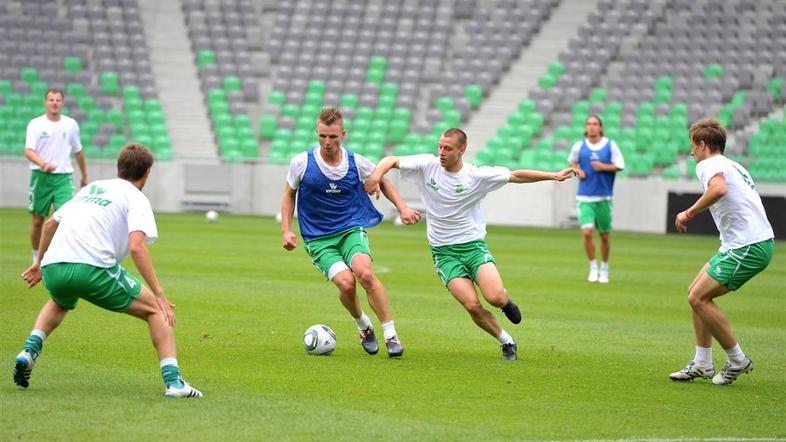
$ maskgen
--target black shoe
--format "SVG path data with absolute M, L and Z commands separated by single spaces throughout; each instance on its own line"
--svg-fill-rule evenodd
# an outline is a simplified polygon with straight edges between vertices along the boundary
M 503 357 L 503 359 L 508 360 L 517 360 L 517 343 L 508 343 L 506 344 L 502 344 L 501 346 Z
M 370 326 L 365 329 L 359 332 L 360 336 L 361 344 L 364 350 L 368 353 L 372 355 L 377 354 L 379 349 L 378 343 L 375 334 L 373 327 Z
M 509 299 L 507 303 L 502 307 L 502 310 L 505 314 L 508 319 L 514 324 L 519 324 L 522 320 L 521 312 L 517 305 L 510 299 Z
M 394 336 L 386 340 L 386 345 L 389 357 L 393 358 L 394 357 L 402 357 L 404 349 L 397 337 L 398 336 Z

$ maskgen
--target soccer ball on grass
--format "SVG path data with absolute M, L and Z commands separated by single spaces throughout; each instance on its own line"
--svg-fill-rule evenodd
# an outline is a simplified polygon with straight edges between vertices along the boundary
M 336 334 L 329 326 L 321 324 L 315 324 L 310 327 L 304 332 L 303 339 L 303 345 L 307 353 L 314 355 L 328 355 L 332 353 L 336 346 Z
M 212 223 L 217 221 L 219 217 L 218 211 L 210 210 L 206 212 L 205 217 L 207 222 Z

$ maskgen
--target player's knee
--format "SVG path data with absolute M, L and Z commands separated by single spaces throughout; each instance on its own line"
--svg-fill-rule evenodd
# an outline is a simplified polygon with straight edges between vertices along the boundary
M 36 228 L 40 228 L 42 227 L 44 222 L 44 218 L 39 216 L 33 216 L 32 219 L 32 226 Z
M 354 295 L 356 286 L 354 277 L 353 277 L 351 272 L 342 272 L 333 279 L 334 283 L 337 287 L 342 296 L 347 295 Z
M 691 287 L 688 294 L 688 302 L 692 309 L 696 310 L 701 308 L 706 301 L 707 300 Z
M 592 241 L 593 235 L 593 229 L 583 229 L 582 232 L 583 239 L 586 241 Z
M 507 301 L 507 292 L 504 288 L 500 288 L 485 294 L 486 299 L 489 303 L 495 307 L 501 308 Z
M 369 267 L 368 269 L 364 269 L 355 274 L 355 275 L 360 283 L 364 288 L 368 288 L 373 286 L 377 283 L 377 279 L 373 271 Z

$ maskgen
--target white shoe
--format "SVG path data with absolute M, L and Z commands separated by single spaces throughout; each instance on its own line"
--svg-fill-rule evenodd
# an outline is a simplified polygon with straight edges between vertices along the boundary
M 607 283 L 609 282 L 609 278 L 608 271 L 601 270 L 599 274 L 598 281 L 600 283 Z
M 712 379 L 713 384 L 718 385 L 724 385 L 731 384 L 740 374 L 752 372 L 753 368 L 753 364 L 751 359 L 747 358 L 746 357 L 742 365 L 737 367 L 733 367 L 730 362 L 727 362 L 721 370 Z
M 715 374 L 715 370 L 713 366 L 704 367 L 696 365 L 694 361 L 690 361 L 684 369 L 674 372 L 669 375 L 669 379 L 676 381 L 691 381 L 696 378 L 702 378 L 709 379 Z
M 599 278 L 599 273 L 597 269 L 591 269 L 588 276 L 587 281 L 592 283 L 597 282 L 598 282 Z
M 179 388 L 172 386 L 167 386 L 165 392 L 165 397 L 170 398 L 196 398 L 203 397 L 202 392 L 196 389 L 186 382 L 181 380 L 183 386 Z

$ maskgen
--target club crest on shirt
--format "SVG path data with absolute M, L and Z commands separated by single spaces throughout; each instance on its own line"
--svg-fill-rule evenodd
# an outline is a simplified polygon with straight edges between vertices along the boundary
M 455 192 L 458 193 L 462 193 L 464 190 L 463 185 L 459 183 L 459 184 L 456 185 Z
M 335 182 L 330 182 L 329 184 L 329 188 L 327 189 L 325 189 L 325 193 L 331 193 L 336 194 L 341 193 L 341 188 L 340 190 Z

